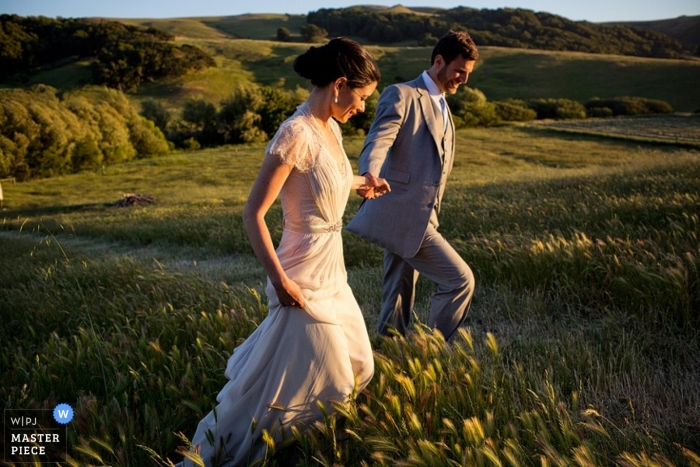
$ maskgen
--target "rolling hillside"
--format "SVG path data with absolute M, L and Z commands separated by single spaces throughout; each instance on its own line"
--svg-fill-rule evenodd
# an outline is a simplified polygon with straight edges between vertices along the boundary
M 671 60 L 570 52 L 543 51 L 497 47 L 480 47 L 481 57 L 468 85 L 482 90 L 490 101 L 508 98 L 567 98 L 583 102 L 593 97 L 636 96 L 663 100 L 671 104 L 676 111 L 693 112 L 700 109 L 700 60 Z M 223 39 L 219 29 L 201 26 L 194 20 L 182 21 L 160 20 L 174 29 L 179 41 L 196 44 L 214 55 L 218 66 L 179 77 L 143 84 L 131 98 L 136 101 L 151 98 L 162 99 L 172 108 L 180 107 L 188 99 L 203 99 L 217 104 L 239 86 L 250 82 L 293 89 L 307 84 L 292 71 L 292 59 L 308 48 L 309 44 L 246 39 Z M 369 46 L 382 71 L 381 87 L 413 77 L 429 66 L 430 47 Z M 62 90 L 82 86 L 89 77 L 89 62 L 75 63 L 34 75 L 29 84 L 45 83 Z M 260 28 L 252 28 L 263 36 L 276 28 L 273 18 L 259 21 Z M 206 31 L 207 38 L 186 37 L 187 29 L 201 35 Z M 158 28 L 159 21 L 151 21 Z
M 652 21 L 606 23 L 609 24 L 617 24 L 624 25 L 636 28 L 652 30 L 666 34 L 678 40 L 689 50 L 698 55 L 700 54 L 700 16 L 684 16 L 686 15 L 675 18 Z
M 484 92 L 489 100 L 548 97 L 573 99 L 582 102 L 594 97 L 638 96 L 668 101 L 676 111 L 692 112 L 700 109 L 700 92 L 696 84 L 700 79 L 700 60 L 676 60 L 496 47 L 481 47 L 482 58 L 469 84 Z M 180 83 L 157 83 L 140 90 L 139 96 L 162 95 L 165 86 L 177 88 L 182 95 L 218 99 L 232 87 L 247 79 L 266 85 L 282 85 L 287 88 L 306 84 L 291 71 L 290 60 L 309 45 L 298 43 L 279 43 L 274 41 L 278 27 L 285 27 L 293 33 L 292 41 L 301 41 L 297 31 L 305 22 L 305 15 L 283 15 L 263 14 L 222 17 L 188 18 L 153 20 L 119 20 L 131 24 L 164 29 L 185 42 L 192 41 L 214 53 L 221 65 L 219 70 L 208 70 L 205 75 L 216 78 L 215 93 L 202 79 L 192 76 Z M 429 47 L 374 46 L 372 50 L 378 58 L 383 77 L 380 87 L 415 76 L 428 65 Z M 667 34 L 683 42 L 688 47 L 694 43 L 693 34 L 700 35 L 700 17 L 682 17 L 677 19 L 640 23 L 625 23 L 631 26 L 650 29 Z M 430 15 L 442 9 L 432 7 L 405 7 L 398 5 L 390 8 L 372 5 L 361 5 L 365 10 L 376 11 L 408 12 Z M 261 43 L 229 40 L 223 38 L 265 41 Z
M 292 34 L 292 40 L 300 40 L 299 30 L 302 25 L 306 24 L 306 19 L 304 15 L 269 14 L 247 14 L 235 16 L 158 19 L 117 19 L 117 21 L 132 25 L 146 27 L 152 27 L 166 31 L 182 39 L 220 39 L 225 38 L 236 39 L 275 40 L 278 27 L 286 27 Z
M 583 102 L 593 97 L 608 98 L 623 96 L 635 96 L 663 100 L 671 104 L 676 111 L 693 112 L 700 109 L 700 59 L 659 59 L 606 54 L 596 54 L 503 47 L 481 46 L 482 57 L 468 85 L 482 90 L 490 101 L 511 98 L 568 98 Z M 251 83 L 293 89 L 307 83 L 294 74 L 290 64 L 294 57 L 310 46 L 301 40 L 299 30 L 306 22 L 306 15 L 266 14 L 249 14 L 235 16 L 154 19 L 121 19 L 117 21 L 133 26 L 162 30 L 175 37 L 175 43 L 195 45 L 213 56 L 217 65 L 175 78 L 164 78 L 145 83 L 130 98 L 136 102 L 151 98 L 160 100 L 173 109 L 180 108 L 187 99 L 202 99 L 217 104 L 239 86 Z M 429 65 L 430 47 L 417 47 L 413 44 L 370 45 L 365 39 L 357 38 L 370 48 L 379 62 L 383 77 L 380 87 L 415 76 Z M 25 85 L 48 84 L 62 91 L 78 88 L 91 82 L 90 59 L 72 60 L 67 59 L 30 76 Z M 700 17 L 683 17 L 678 19 L 644 23 L 644 26 L 684 37 L 691 42 L 700 29 L 696 25 Z M 362 6 L 369 11 L 409 12 L 428 16 L 439 12 L 439 8 L 419 8 Z M 276 42 L 277 29 L 284 27 L 291 32 L 291 42 Z

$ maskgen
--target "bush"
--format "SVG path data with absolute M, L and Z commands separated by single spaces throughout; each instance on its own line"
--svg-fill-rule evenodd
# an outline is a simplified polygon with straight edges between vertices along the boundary
M 261 127 L 262 118 L 260 112 L 265 104 L 265 97 L 258 86 L 240 86 L 227 98 L 221 102 L 221 107 L 217 116 L 217 120 L 219 127 L 219 132 L 222 136 L 225 143 L 244 143 L 266 141 L 267 135 Z
M 542 98 L 538 99 L 532 99 L 527 101 L 528 107 L 535 111 L 538 119 L 581 119 L 586 118 L 586 108 L 578 102 L 569 99 L 559 98 Z
M 593 109 L 609 108 L 613 116 L 626 115 L 663 114 L 674 112 L 672 106 L 665 101 L 640 97 L 631 97 L 626 96 L 622 97 L 610 98 L 607 99 L 593 98 L 586 102 L 585 106 L 589 114 L 599 111 Z
M 139 120 L 133 120 L 129 126 L 131 138 L 131 140 L 138 157 L 144 157 L 162 155 L 169 151 L 169 145 L 162 132 L 152 121 L 140 116 Z
M 489 126 L 498 123 L 500 120 L 496 112 L 495 104 L 487 102 L 486 97 L 482 91 L 464 86 L 463 85 L 456 94 L 448 96 L 447 100 L 453 115 L 456 128 L 483 126 Z
M 153 99 L 149 99 L 141 103 L 141 115 L 146 118 L 152 121 L 163 133 L 167 133 L 167 126 L 171 119 L 170 112 L 159 102 Z
M 190 133 L 184 139 L 190 136 L 195 136 L 199 142 L 203 147 L 214 146 L 220 143 L 217 133 L 217 111 L 214 105 L 202 99 L 192 99 L 185 102 L 182 112 L 182 119 L 185 123 L 186 133 Z M 176 140 L 181 139 L 177 136 L 174 136 Z
M 301 35 L 305 42 L 320 42 L 324 40 L 328 36 L 328 32 L 324 29 L 316 25 L 312 24 L 308 24 L 301 27 L 300 31 Z
M 264 142 L 276 131 L 283 121 L 293 114 L 296 108 L 308 95 L 308 91 L 302 90 L 288 91 L 266 86 L 249 85 L 239 87 L 217 106 L 204 100 L 191 100 L 186 102 L 180 118 L 170 123 L 168 137 L 175 145 L 186 149 L 191 147 L 191 140 L 196 140 L 201 147 L 209 147 L 224 144 L 232 144 Z
M 71 173 L 85 169 L 97 168 L 105 164 L 121 163 L 135 158 L 168 152 L 168 145 L 161 131 L 151 122 L 140 116 L 121 92 L 101 87 L 89 86 L 76 91 L 65 93 L 60 99 L 55 89 L 39 84 L 30 90 L 13 89 L 0 92 L 0 155 L 0 177 L 12 176 L 20 180 Z
M 608 107 L 593 107 L 591 108 L 587 108 L 586 112 L 588 117 L 593 118 L 605 118 L 613 116 L 613 110 Z
M 288 29 L 284 27 L 281 27 L 277 29 L 277 40 L 283 42 L 289 42 L 291 39 L 291 33 Z
M 519 121 L 529 121 L 533 120 L 537 117 L 537 113 L 533 109 L 529 108 L 524 100 L 509 99 L 495 102 L 495 110 L 498 117 L 503 121 L 508 121 L 512 122 Z

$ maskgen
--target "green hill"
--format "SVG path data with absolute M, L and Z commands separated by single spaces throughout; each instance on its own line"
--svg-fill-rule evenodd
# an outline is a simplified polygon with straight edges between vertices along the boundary
M 676 111 L 692 112 L 700 108 L 700 61 L 643 58 L 627 56 L 490 47 L 480 47 L 481 58 L 468 84 L 483 91 L 489 100 L 544 97 L 567 98 L 583 102 L 593 97 L 636 96 L 663 100 L 671 104 Z M 162 99 L 172 108 L 180 107 L 187 99 L 195 98 L 217 103 L 238 87 L 252 82 L 291 89 L 308 84 L 292 71 L 291 61 L 311 45 L 297 42 L 285 43 L 267 40 L 233 39 L 222 38 L 211 28 L 213 36 L 209 38 L 186 37 L 187 31 L 205 32 L 204 27 L 196 27 L 198 20 L 160 20 L 150 21 L 155 28 L 162 22 L 168 25 L 181 42 L 195 44 L 214 55 L 217 66 L 176 78 L 160 80 L 142 85 L 132 97 L 136 102 L 148 98 Z M 382 75 L 381 87 L 414 77 L 429 66 L 430 47 L 378 46 L 368 47 L 378 60 Z M 34 75 L 29 84 L 44 83 L 62 89 L 82 86 L 89 75 L 89 63 L 73 63 Z M 270 31 L 275 28 L 273 19 L 259 20 Z M 211 23 L 226 24 L 224 18 L 207 20 Z M 265 28 L 260 27 L 260 34 L 265 34 Z
M 179 38 L 198 39 L 214 39 L 229 38 L 265 40 L 274 40 L 277 35 L 277 28 L 286 27 L 292 34 L 292 40 L 300 40 L 299 29 L 306 24 L 306 17 L 302 15 L 270 14 L 245 14 L 234 16 L 158 19 L 118 19 L 118 21 L 137 26 L 152 27 L 166 31 Z
M 511 98 L 565 98 L 583 102 L 593 97 L 606 98 L 624 96 L 636 96 L 667 101 L 677 111 L 694 111 L 700 109 L 700 60 L 659 59 L 624 55 L 534 49 L 530 44 L 527 48 L 492 46 L 477 41 L 483 56 L 468 84 L 481 90 L 490 101 Z M 231 16 L 153 19 L 121 19 L 117 21 L 131 27 L 150 28 L 165 32 L 178 46 L 193 45 L 213 56 L 216 65 L 180 76 L 145 80 L 130 97 L 136 102 L 149 98 L 161 99 L 169 108 L 180 108 L 187 99 L 202 99 L 217 104 L 239 86 L 254 83 L 291 89 L 308 84 L 293 73 L 291 60 L 311 45 L 301 42 L 300 29 L 312 15 L 262 14 Z M 369 46 L 379 61 L 383 76 L 380 88 L 395 82 L 412 78 L 429 65 L 430 46 L 420 47 L 407 43 L 378 44 L 358 36 L 350 36 Z M 509 22 L 524 18 L 552 28 L 560 17 L 537 16 L 531 11 L 514 9 L 490 10 L 392 7 L 363 6 L 334 11 L 360 10 L 373 14 L 389 14 L 401 19 L 407 16 L 432 19 L 448 12 L 453 15 L 498 15 Z M 48 84 L 62 91 L 78 88 L 92 82 L 91 57 L 75 58 L 68 57 L 58 62 L 42 66 L 39 72 L 26 74 L 21 85 Z M 698 34 L 698 17 L 682 17 L 675 20 L 643 23 L 648 27 L 670 35 L 689 37 Z M 291 32 L 291 42 L 275 41 L 279 27 Z M 18 86 L 17 79 L 3 83 L 5 87 Z
M 691 51 L 698 55 L 700 54 L 700 15 L 692 16 L 686 16 L 684 15 L 676 18 L 650 21 L 624 22 L 610 23 L 606 24 L 618 24 L 640 29 L 647 29 L 666 34 L 676 39 L 682 43 L 686 49 Z

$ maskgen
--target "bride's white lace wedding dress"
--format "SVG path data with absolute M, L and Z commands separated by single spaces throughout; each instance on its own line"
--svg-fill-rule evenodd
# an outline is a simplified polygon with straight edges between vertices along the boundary
M 276 252 L 287 275 L 301 286 L 306 303 L 305 309 L 282 307 L 268 279 L 266 290 L 269 301 L 269 314 L 243 344 L 235 349 L 228 362 L 225 374 L 229 381 L 217 396 L 218 406 L 200 422 L 191 444 L 199 447 L 201 456 L 208 465 L 240 466 L 247 465 L 264 454 L 264 447 L 258 442 L 264 429 L 277 436 L 294 423 L 308 424 L 323 417 L 317 403 L 332 411 L 331 401 L 343 401 L 356 390 L 360 391 L 369 383 L 374 371 L 372 350 L 363 317 L 347 281 L 341 238 L 342 219 L 353 178 L 352 169 L 346 156 L 339 167 L 326 145 L 321 128 L 311 115 L 307 104 L 302 104 L 291 118 L 282 124 L 266 151 L 294 167 L 280 193 L 285 228 Z M 331 127 L 342 149 L 340 127 L 331 119 Z

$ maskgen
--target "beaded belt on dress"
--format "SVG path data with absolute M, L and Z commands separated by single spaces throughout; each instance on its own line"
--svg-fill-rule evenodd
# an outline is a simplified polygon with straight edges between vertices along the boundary
M 342 219 L 334 223 L 306 223 L 302 224 L 289 222 L 285 220 L 284 223 L 284 229 L 290 230 L 295 232 L 302 233 L 319 234 L 340 232 L 342 229 Z

